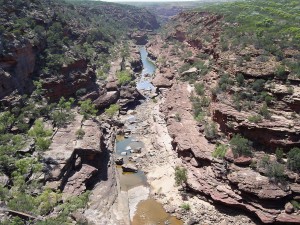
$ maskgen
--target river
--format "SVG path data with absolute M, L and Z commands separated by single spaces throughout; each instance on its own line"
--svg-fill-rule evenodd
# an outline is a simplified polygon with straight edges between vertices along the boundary
M 155 64 L 146 56 L 148 55 L 145 46 L 140 46 L 140 53 L 143 65 L 143 69 L 140 76 L 137 80 L 136 87 L 147 98 L 138 106 L 138 108 L 124 116 L 121 116 L 121 119 L 124 123 L 124 129 L 127 135 L 126 136 L 117 136 L 115 153 L 117 157 L 122 156 L 125 164 L 129 164 L 138 165 L 138 158 L 143 157 L 147 157 L 146 154 L 145 148 L 149 148 L 141 141 L 142 137 L 148 136 L 150 126 L 147 120 L 147 116 L 144 112 L 149 109 L 147 104 L 153 103 L 151 97 L 155 96 L 156 88 L 151 83 L 151 79 L 156 69 Z M 169 214 L 165 211 L 161 204 L 152 198 L 151 193 L 151 186 L 148 184 L 146 174 L 140 168 L 137 173 L 123 173 L 121 166 L 117 166 L 117 168 L 120 184 L 121 191 L 127 192 L 130 218 L 132 225 L 160 224 L 177 225 L 182 225 L 182 222 Z M 142 149 L 142 153 L 132 153 L 132 150 L 140 148 Z

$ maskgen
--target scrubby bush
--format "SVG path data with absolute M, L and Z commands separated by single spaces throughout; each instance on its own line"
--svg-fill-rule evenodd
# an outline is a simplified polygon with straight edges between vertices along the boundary
M 213 157 L 218 158 L 224 158 L 225 154 L 226 154 L 227 150 L 228 147 L 226 145 L 222 144 L 218 145 L 217 145 L 213 153 L 212 154 Z
M 253 90 L 258 91 L 256 92 L 260 92 L 264 90 L 264 88 L 265 80 L 261 79 L 257 79 L 259 80 L 255 80 L 252 85 Z
M 125 85 L 129 83 L 132 79 L 130 72 L 126 70 L 122 71 L 117 72 L 116 77 L 117 75 L 118 83 L 121 85 Z
M 296 172 L 300 172 L 300 148 L 294 147 L 296 148 L 293 148 L 289 151 L 287 155 L 288 157 L 288 162 L 287 160 L 288 168 Z
M 181 120 L 180 114 L 178 113 L 176 113 L 175 116 L 175 120 L 178 122 L 182 121 Z
M 266 119 L 270 119 L 271 118 L 271 114 L 269 110 L 268 111 L 268 107 L 266 103 L 265 102 L 261 108 L 260 107 L 259 114 L 260 114 Z
M 120 107 L 118 104 L 111 104 L 109 108 L 105 109 L 105 113 L 110 117 L 112 117 L 119 111 Z
M 48 138 L 52 135 L 52 131 L 44 128 L 44 125 L 42 120 L 36 120 L 33 127 L 28 131 L 29 136 L 33 137 L 35 141 L 35 145 L 37 149 L 37 150 L 44 151 L 48 149 L 51 143 L 51 140 Z
M 291 203 L 293 206 L 293 207 L 296 211 L 300 210 L 300 202 L 295 200 L 292 200 Z
M 281 162 L 280 161 L 282 160 L 283 156 L 284 153 L 282 148 L 277 148 L 275 152 L 277 161 Z
M 195 86 L 195 90 L 198 96 L 199 94 L 200 96 L 204 94 L 205 88 L 203 83 L 196 83 Z
M 85 133 L 85 131 L 81 128 L 77 130 L 76 133 L 77 139 L 82 139 L 84 137 Z
M 262 121 L 262 117 L 259 115 L 255 115 L 248 117 L 249 122 L 256 123 L 258 123 Z
M 285 79 L 287 78 L 287 74 L 286 71 L 285 66 L 280 66 L 276 68 L 275 75 L 278 79 Z
M 88 100 L 82 101 L 79 102 L 80 106 L 80 115 L 81 113 L 84 117 L 84 119 L 87 119 L 93 116 L 96 116 L 97 110 L 95 104 L 92 103 L 91 99 L 86 99 Z
M 187 181 L 187 172 L 186 168 L 181 167 L 177 166 L 175 169 L 175 182 L 177 186 L 181 185 Z
M 191 210 L 190 209 L 190 207 L 189 203 L 183 203 L 181 206 L 181 208 L 187 211 Z
M 266 169 L 267 169 L 267 173 L 266 173 L 269 178 L 273 179 L 277 182 L 281 182 L 285 181 L 284 167 L 285 166 L 275 161 L 273 161 L 269 163 Z
M 252 155 L 252 151 L 251 149 L 252 143 L 247 139 L 243 137 L 239 134 L 236 135 L 235 134 L 231 140 L 230 139 L 230 144 L 234 155 L 235 157 L 244 156 L 250 156 Z
M 243 74 L 239 73 L 238 73 L 236 77 L 236 80 L 238 84 L 238 86 L 244 86 L 245 80 Z
M 50 116 L 53 121 L 53 123 L 56 127 L 60 127 L 59 128 L 64 126 L 72 120 L 74 119 L 74 115 L 71 111 L 71 108 L 74 103 L 75 99 L 71 98 L 68 100 L 67 100 L 63 97 L 62 96 L 57 105 L 57 108 L 54 110 L 53 111 Z
M 204 131 L 205 137 L 210 140 L 217 138 L 218 134 L 216 123 L 212 122 L 213 123 L 209 123 L 205 124 Z
M 234 81 L 230 78 L 228 74 L 221 74 L 220 77 L 218 84 L 219 88 L 223 91 L 224 91 L 228 90 L 230 86 L 232 86 L 234 83 Z

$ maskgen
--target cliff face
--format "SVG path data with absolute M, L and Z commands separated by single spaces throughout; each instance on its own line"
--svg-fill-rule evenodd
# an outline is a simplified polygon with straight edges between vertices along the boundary
M 228 34 L 228 27 L 234 26 L 237 31 L 242 24 L 226 21 L 224 15 L 206 12 L 184 12 L 174 18 L 164 29 L 164 34 L 152 40 L 147 46 L 152 58 L 157 60 L 158 67 L 153 83 L 160 88 L 165 98 L 164 104 L 160 106 L 160 110 L 165 114 L 169 132 L 173 140 L 173 148 L 184 163 L 188 171 L 187 187 L 190 192 L 206 196 L 213 200 L 216 204 L 220 203 L 243 210 L 258 217 L 263 223 L 271 223 L 296 224 L 300 222 L 299 211 L 290 208 L 290 201 L 299 199 L 299 174 L 290 170 L 286 163 L 286 157 L 281 161 L 274 154 L 276 148 L 283 148 L 286 153 L 293 148 L 300 146 L 299 137 L 300 128 L 297 101 L 299 91 L 297 74 L 286 65 L 282 67 L 283 62 L 273 53 L 269 53 L 266 58 L 266 50 L 262 47 L 254 46 L 249 42 L 241 46 L 233 41 L 238 32 Z M 234 156 L 230 141 L 235 134 L 239 134 L 252 141 L 252 156 L 241 155 Z M 267 159 L 265 165 L 275 165 L 281 168 L 284 180 L 279 181 L 273 176 L 268 175 L 267 166 L 262 166 L 263 159 Z M 284 48 L 282 58 L 294 60 L 288 53 L 291 47 L 298 56 L 300 50 L 292 43 L 290 47 Z M 216 156 L 216 149 L 221 144 L 226 150 L 223 156 Z M 279 67 L 282 71 L 279 77 Z
M 35 68 L 36 54 L 30 42 L 26 42 L 23 44 L 19 43 L 11 49 L 9 54 L 3 55 L 0 59 L 0 69 L 1 67 L 0 78 L 1 83 L 0 92 L 0 99 L 12 93 L 13 91 L 18 90 L 22 94 L 29 91 L 32 87 L 32 85 L 29 81 Z
M 58 99 L 62 96 L 67 97 L 74 96 L 79 89 L 85 89 L 89 92 L 95 91 L 99 92 L 96 82 L 96 70 L 108 73 L 109 65 L 109 60 L 113 60 L 110 53 L 116 45 L 129 29 L 136 29 L 151 30 L 159 27 L 155 17 L 147 11 L 131 6 L 98 2 L 76 3 L 72 4 L 55 1 L 4 1 L 0 10 L 1 18 L 0 73 L 0 100 L 10 95 L 17 95 L 30 94 L 33 88 L 32 80 L 41 80 L 46 96 L 53 101 Z

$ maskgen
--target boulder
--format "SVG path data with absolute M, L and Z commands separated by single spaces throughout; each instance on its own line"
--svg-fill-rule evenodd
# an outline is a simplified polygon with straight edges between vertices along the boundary
M 121 165 L 125 162 L 124 161 L 123 157 L 117 157 L 115 160 L 116 165 Z
M 87 219 L 81 212 L 76 211 L 70 214 L 71 218 L 77 222 L 76 224 L 88 224 L 88 220 Z
M 88 164 L 83 164 L 80 170 L 70 177 L 68 179 L 63 191 L 63 199 L 65 200 L 72 196 L 76 196 L 81 194 L 82 193 L 86 190 L 86 184 L 92 177 L 97 171 L 97 170 L 95 167 L 87 165 Z
M 4 174 L 0 174 L 0 185 L 2 186 L 6 186 L 7 185 L 9 181 L 9 177 Z
M 119 97 L 119 92 L 117 91 L 110 91 L 105 94 L 99 97 L 93 102 L 96 106 L 98 109 L 102 109 L 116 102 L 117 102 L 117 101 Z
M 126 164 L 122 165 L 122 168 L 123 172 L 132 172 L 137 173 L 138 171 L 137 167 L 135 165 L 131 164 Z
M 251 164 L 252 160 L 252 158 L 250 157 L 242 156 L 234 159 L 234 164 L 241 166 L 249 166 Z
M 292 204 L 289 202 L 285 204 L 285 212 L 289 214 L 293 213 L 294 212 L 294 208 Z

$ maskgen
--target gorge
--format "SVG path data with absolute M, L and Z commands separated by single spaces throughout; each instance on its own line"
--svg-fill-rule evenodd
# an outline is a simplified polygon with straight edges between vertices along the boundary
M 262 1 L 256 0 L 212 4 L 184 3 L 180 6 L 139 3 L 139 7 L 122 4 L 88 1 L 0 0 L 0 54 L 0 224 L 72 224 L 119 225 L 168 224 L 172 225 L 195 224 L 300 224 L 300 115 L 300 69 L 299 8 L 297 1 L 287 0 Z

